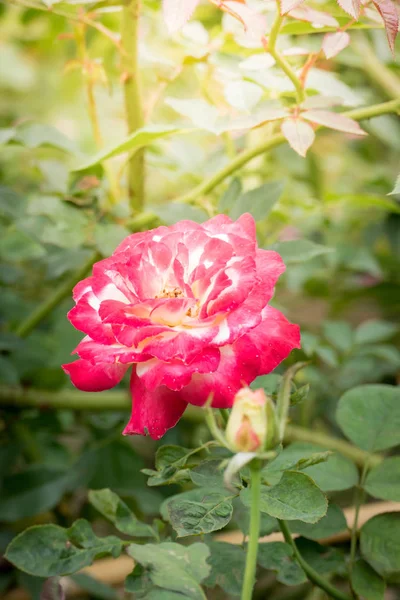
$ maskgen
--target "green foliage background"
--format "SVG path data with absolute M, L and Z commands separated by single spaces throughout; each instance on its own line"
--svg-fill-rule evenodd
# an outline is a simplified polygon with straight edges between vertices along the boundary
M 1 549 L 28 526 L 46 523 L 55 544 L 65 544 L 77 517 L 92 522 L 96 532 L 114 536 L 114 532 L 88 501 L 86 491 L 108 488 L 122 497 L 131 529 L 121 529 L 116 518 L 97 509 L 125 534 L 158 538 L 170 525 L 155 520 L 161 513 L 180 535 L 214 532 L 216 520 L 246 530 L 246 516 L 233 496 L 208 525 L 182 531 L 181 512 L 200 503 L 198 461 L 160 460 L 155 473 L 153 456 L 159 444 L 147 439 L 124 439 L 119 435 L 130 411 L 124 383 L 115 391 L 97 397 L 76 393 L 60 368 L 82 336 L 65 319 L 72 302 L 68 291 L 96 256 L 107 256 L 130 231 L 187 218 L 204 221 L 211 205 L 235 218 L 249 210 L 256 219 L 260 246 L 278 249 L 288 266 L 273 302 L 302 327 L 302 348 L 287 361 L 310 360 L 295 381 L 291 421 L 313 431 L 346 436 L 361 449 L 374 452 L 392 448 L 400 441 L 390 425 L 395 409 L 388 405 L 388 430 L 371 446 L 370 430 L 357 429 L 356 418 L 364 409 L 366 422 L 382 418 L 383 407 L 368 407 L 364 392 L 353 417 L 339 407 L 338 424 L 334 420 L 339 398 L 361 384 L 397 384 L 400 371 L 399 331 L 400 287 L 400 196 L 398 186 L 390 197 L 399 171 L 400 125 L 397 115 L 383 115 L 362 124 L 370 136 L 360 139 L 322 130 L 305 160 L 284 144 L 256 158 L 207 194 L 190 203 L 174 203 L 226 165 L 236 152 L 262 142 L 272 133 L 270 123 L 241 135 L 228 131 L 219 136 L 208 130 L 202 101 L 230 111 L 222 83 L 251 52 L 237 46 L 232 35 L 222 35 L 221 16 L 211 5 L 201 5 L 196 23 L 171 41 L 163 26 L 158 2 L 146 1 L 144 7 L 141 55 L 145 109 L 151 123 L 163 125 L 146 139 L 146 220 L 133 214 L 123 186 L 117 199 L 103 167 L 93 158 L 97 151 L 88 114 L 84 80 L 92 82 L 105 149 L 118 147 L 126 135 L 118 53 L 111 41 L 89 26 L 86 32 L 86 71 L 77 61 L 74 22 L 49 12 L 0 4 L 1 45 L 0 88 L 0 280 L 1 287 L 0 388 Z M 400 70 L 387 49 L 384 33 L 378 29 L 367 35 L 352 31 L 353 44 L 316 76 L 316 89 L 330 86 L 331 95 L 341 94 L 349 106 L 380 103 L 393 98 L 393 93 L 380 80 L 363 50 L 365 41 L 376 60 L 400 82 Z M 199 572 L 178 574 L 196 582 L 193 598 L 201 597 L 200 581 L 212 589 L 217 583 L 227 597 L 239 595 L 242 565 L 241 549 L 211 542 L 212 572 L 207 571 L 203 543 L 169 551 L 195 553 Z M 312 466 L 306 471 L 324 492 L 329 492 L 338 506 L 349 505 L 358 476 L 354 463 L 337 453 L 325 464 Z M 363 595 L 366 580 L 377 578 L 375 599 L 383 597 L 380 576 L 398 577 L 398 544 L 391 564 L 376 555 L 371 539 L 385 527 L 390 535 L 394 523 L 371 524 L 360 539 L 364 558 L 357 563 L 353 585 Z M 371 497 L 400 501 L 399 458 L 393 455 L 371 470 L 364 486 Z M 304 585 L 305 577 L 284 546 L 261 550 L 259 565 L 277 574 L 278 583 Z M 192 450 L 209 438 L 208 430 L 197 414 L 190 413 L 162 441 Z M 293 508 L 291 529 L 310 541 L 305 550 L 314 566 L 319 564 L 316 540 L 328 534 L 308 529 L 314 518 L 300 520 L 302 508 Z M 20 584 L 37 599 L 42 581 L 10 567 L 0 574 L 0 591 Z M 286 447 L 279 458 L 289 470 L 301 458 L 325 449 L 311 438 Z M 107 537 L 100 551 L 88 524 L 82 526 L 88 537 L 86 559 L 107 552 L 121 552 L 120 542 Z M 32 332 L 25 321 L 34 309 L 53 297 L 57 289 L 61 299 Z M 319 34 L 293 22 L 287 45 L 314 44 Z M 274 530 L 274 512 L 272 495 L 265 494 L 264 533 Z M 118 31 L 118 3 L 111 3 L 101 20 L 112 31 Z M 265 480 L 282 487 L 282 470 L 276 462 L 266 467 Z M 151 564 L 152 549 L 148 545 L 129 551 L 143 566 Z M 263 84 L 264 100 L 291 99 L 291 94 Z M 156 564 L 162 580 L 169 571 L 167 540 Z M 115 598 L 115 591 L 85 582 L 92 597 Z M 275 394 L 283 367 L 277 373 L 256 383 Z M 343 558 L 334 553 L 331 566 L 319 568 L 328 574 L 343 572 Z M 126 589 L 137 594 L 145 576 L 135 573 Z M 127 158 L 119 154 L 106 165 L 119 174 Z M 168 98 L 193 99 L 179 115 Z M 237 567 L 231 579 L 222 570 L 223 554 Z M 340 509 L 328 522 L 330 532 L 342 526 Z M 205 36 L 217 42 L 217 52 L 209 56 Z M 305 478 L 309 476 L 288 470 L 283 477 Z M 181 483 L 186 493 L 173 504 Z M 282 587 L 274 581 L 274 593 L 279 596 Z M 43 577 L 54 574 L 44 568 Z

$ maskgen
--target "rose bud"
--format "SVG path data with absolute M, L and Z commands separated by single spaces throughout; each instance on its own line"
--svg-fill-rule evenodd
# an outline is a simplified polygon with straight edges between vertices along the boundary
M 264 390 L 260 389 L 254 391 L 247 387 L 244 387 L 235 396 L 232 410 L 228 422 L 225 434 L 228 443 L 233 451 L 238 452 L 261 452 L 275 446 L 277 442 L 277 429 L 274 405 L 270 397 L 265 394 Z

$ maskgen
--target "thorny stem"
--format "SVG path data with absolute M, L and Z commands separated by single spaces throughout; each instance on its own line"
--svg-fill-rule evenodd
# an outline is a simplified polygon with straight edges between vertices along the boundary
M 287 523 L 283 520 L 278 520 L 278 522 L 286 543 L 290 545 L 293 551 L 293 553 L 298 563 L 304 571 L 310 581 L 323 590 L 332 598 L 339 600 L 352 600 L 351 596 L 339 590 L 328 581 L 319 575 L 319 573 L 312 568 L 303 558 L 296 545 L 292 537 Z
M 93 77 L 90 71 L 91 67 L 86 47 L 85 34 L 85 24 L 82 22 L 75 26 L 75 36 L 79 57 L 82 67 L 82 73 L 85 85 L 87 100 L 87 105 L 89 117 L 92 127 L 94 140 L 99 150 L 103 145 L 103 141 L 98 117 L 94 91 L 94 82 Z M 117 182 L 112 172 L 105 161 L 103 165 L 110 187 L 112 201 L 116 202 L 120 195 Z
M 265 45 L 267 50 L 275 60 L 276 63 L 291 80 L 296 90 L 297 100 L 298 104 L 301 104 L 305 99 L 305 92 L 301 81 L 286 60 L 277 49 L 276 46 L 277 38 L 284 19 L 280 14 L 280 10 L 279 3 L 277 3 L 277 14 L 269 35 L 268 41 Z
M 279 440 L 282 442 L 284 438 L 290 404 L 291 385 L 294 377 L 299 370 L 309 363 L 296 363 L 286 371 L 279 388 L 277 400 L 277 405 L 276 410 L 278 425 Z
M 253 596 L 253 591 L 255 580 L 257 561 L 259 535 L 260 531 L 260 520 L 261 516 L 260 509 L 261 483 L 261 463 L 258 459 L 252 461 L 250 466 L 251 472 L 251 500 L 250 523 L 249 535 L 246 558 L 246 561 L 241 600 L 251 600 Z
M 138 41 L 140 0 L 124 0 L 121 22 L 121 41 L 123 52 L 121 61 L 122 77 L 124 89 L 125 105 L 128 133 L 132 133 L 144 125 L 144 120 L 141 93 L 140 73 L 138 63 Z M 131 156 L 128 165 L 128 190 L 132 214 L 140 212 L 144 204 L 144 149 L 140 149 Z

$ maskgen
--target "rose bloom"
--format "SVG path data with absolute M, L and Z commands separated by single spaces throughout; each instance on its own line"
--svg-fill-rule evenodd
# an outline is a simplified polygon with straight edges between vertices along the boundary
M 260 375 L 269 373 L 295 348 L 301 347 L 299 327 L 291 323 L 276 309 L 268 305 L 278 278 L 285 269 L 282 259 L 276 252 L 257 248 L 254 217 L 245 213 L 236 222 L 222 214 L 202 224 L 185 221 L 128 236 L 117 248 L 112 256 L 93 264 L 93 274 L 76 285 L 72 294 L 77 305 L 67 314 L 70 322 L 86 335 L 76 348 L 79 360 L 62 366 L 76 388 L 87 391 L 100 391 L 112 388 L 119 383 L 128 369 L 132 366 L 130 386 L 133 402 L 132 414 L 123 434 L 148 434 L 157 440 L 180 419 L 188 403 L 199 406 L 203 405 L 212 393 L 212 406 L 216 408 L 230 408 L 237 391 Z

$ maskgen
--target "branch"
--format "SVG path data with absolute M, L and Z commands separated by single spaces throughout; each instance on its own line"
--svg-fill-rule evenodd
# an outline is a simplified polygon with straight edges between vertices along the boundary
M 16 335 L 23 338 L 28 336 L 35 327 L 59 304 L 70 295 L 73 288 L 78 282 L 86 276 L 93 264 L 102 257 L 97 252 L 92 255 L 82 267 L 71 275 L 68 279 L 61 283 L 49 297 L 36 308 L 33 311 L 15 330 Z
M 328 594 L 328 596 L 337 600 L 353 600 L 352 597 L 338 589 L 325 579 L 304 560 L 295 543 L 292 537 L 286 522 L 283 520 L 278 519 L 278 522 L 286 543 L 290 545 L 297 561 L 307 576 L 309 580 Z
M 50 296 L 35 308 L 32 312 L 15 330 L 16 335 L 24 338 L 28 336 L 34 328 L 38 326 L 40 322 L 46 318 L 52 310 L 66 298 L 70 296 L 73 288 L 77 283 L 87 275 L 94 263 L 102 258 L 101 254 L 94 252 L 84 265 L 58 286 Z M 135 218 L 131 219 L 127 225 L 134 231 L 138 231 L 152 224 L 157 217 L 151 213 L 141 213 Z
M 234 173 L 254 158 L 279 146 L 286 142 L 286 138 L 282 134 L 278 134 L 272 137 L 248 150 L 244 151 L 235 158 L 210 178 L 194 188 L 189 192 L 176 199 L 175 202 L 187 203 L 191 204 L 196 202 L 198 197 L 204 196 L 215 188 L 225 179 Z M 363 108 L 356 109 L 344 112 L 343 115 L 353 119 L 359 121 L 387 114 L 396 113 L 400 111 L 400 98 L 391 101 Z
M 380 88 L 389 98 L 396 99 L 400 98 L 400 80 L 393 71 L 390 70 L 383 62 L 378 59 L 366 37 L 356 34 L 352 39 L 352 47 L 360 57 L 360 62 L 357 66 L 368 76 L 370 80 Z
M 0 407 L 26 408 L 30 407 L 54 409 L 68 409 L 80 411 L 93 411 L 97 412 L 130 410 L 131 399 L 128 392 L 124 390 L 100 392 L 82 392 L 72 389 L 58 392 L 36 389 L 25 389 L 20 387 L 0 386 Z M 367 461 L 371 467 L 381 463 L 384 457 L 377 454 L 373 455 L 352 445 L 344 440 L 319 432 L 294 425 L 287 425 L 284 440 L 287 443 L 298 441 L 314 443 L 330 450 L 336 451 L 352 460 L 358 465 L 363 467 Z M 204 410 L 193 406 L 189 406 L 182 417 L 186 420 L 193 423 L 203 423 L 205 417 Z

